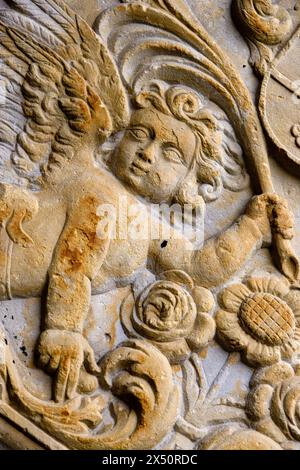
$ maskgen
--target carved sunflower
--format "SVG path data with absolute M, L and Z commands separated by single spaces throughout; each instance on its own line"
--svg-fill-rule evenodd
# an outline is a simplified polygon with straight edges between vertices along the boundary
M 278 362 L 282 358 L 292 358 L 296 352 L 300 350 L 300 291 L 291 290 L 290 284 L 284 278 L 271 277 L 267 278 L 249 278 L 246 283 L 231 285 L 222 292 L 219 305 L 224 308 L 217 313 L 216 320 L 218 337 L 228 351 L 241 351 L 243 360 L 251 366 L 268 365 Z

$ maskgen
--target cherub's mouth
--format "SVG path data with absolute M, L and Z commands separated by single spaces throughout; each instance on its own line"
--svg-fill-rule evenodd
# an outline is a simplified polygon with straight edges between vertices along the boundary
M 143 176 L 141 175 L 146 174 L 149 172 L 149 168 L 145 166 L 139 161 L 134 161 L 131 166 L 131 168 L 132 172 L 138 176 Z

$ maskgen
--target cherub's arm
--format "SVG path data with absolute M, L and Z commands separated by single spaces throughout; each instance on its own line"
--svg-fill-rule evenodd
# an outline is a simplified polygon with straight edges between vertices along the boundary
M 160 272 L 172 269 L 179 269 L 188 273 L 197 285 L 212 288 L 224 283 L 240 270 L 254 252 L 264 244 L 270 245 L 272 237 L 272 229 L 282 227 L 283 235 L 288 238 L 292 224 L 290 214 L 284 202 L 277 195 L 262 195 L 254 198 L 249 205 L 245 215 L 241 216 L 236 223 L 218 236 L 207 241 L 200 250 L 193 250 L 191 243 L 185 239 L 171 239 L 165 248 L 161 248 L 160 243 L 152 242 L 151 251 L 151 260 L 155 264 L 154 268 L 156 272 Z
M 92 349 L 82 335 L 84 321 L 89 311 L 91 292 L 91 281 L 99 269 L 106 255 L 109 243 L 108 237 L 100 236 L 97 230 L 99 219 L 97 212 L 99 202 L 94 196 L 86 196 L 73 205 L 68 215 L 65 227 L 57 245 L 53 261 L 49 273 L 49 282 L 45 323 L 45 330 L 41 336 L 38 347 L 39 357 L 41 365 L 51 372 L 57 372 L 55 388 L 55 397 L 57 401 L 63 400 L 65 395 L 70 399 L 77 388 L 80 368 L 84 361 L 92 373 L 97 371 Z

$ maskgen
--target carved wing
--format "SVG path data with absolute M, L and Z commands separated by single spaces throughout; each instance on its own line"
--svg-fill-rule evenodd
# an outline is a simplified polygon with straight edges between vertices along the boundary
M 56 166 L 61 166 L 65 159 L 72 159 L 75 143 L 79 140 L 91 142 L 98 132 L 102 138 L 126 125 L 128 114 L 127 98 L 116 68 L 105 45 L 86 23 L 60 0 L 9 0 L 10 9 L 0 10 L 0 102 L 1 116 L 0 139 L 0 163 L 1 181 L 38 188 L 41 178 Z M 15 171 L 11 172 L 11 160 Z

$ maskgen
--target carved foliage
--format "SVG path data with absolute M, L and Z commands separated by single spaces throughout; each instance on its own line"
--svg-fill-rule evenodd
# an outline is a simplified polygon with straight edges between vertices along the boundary
M 107 354 L 100 363 L 101 372 L 99 378 L 104 389 L 111 390 L 112 394 L 128 402 L 128 406 L 122 401 L 113 404 L 113 412 L 111 426 L 106 426 L 95 434 L 89 432 L 102 422 L 101 412 L 111 405 L 99 394 L 90 398 L 80 396 L 61 405 L 36 398 L 24 388 L 4 333 L 0 329 L 0 406 L 2 399 L 8 405 L 19 411 L 46 431 L 70 448 L 77 449 L 139 449 L 153 447 L 158 444 L 172 426 L 177 415 L 178 399 L 178 393 L 173 381 L 172 370 L 166 358 L 155 348 L 149 344 L 139 341 L 133 341 L 122 344 L 114 351 Z M 165 417 L 161 423 L 161 416 Z
M 283 41 L 289 34 L 292 28 L 292 20 L 290 15 L 284 7 L 273 4 L 272 0 L 233 0 L 233 10 L 235 14 L 238 25 L 247 38 L 251 53 L 251 63 L 259 74 L 264 74 L 273 57 L 273 51 L 269 46 L 277 45 Z

